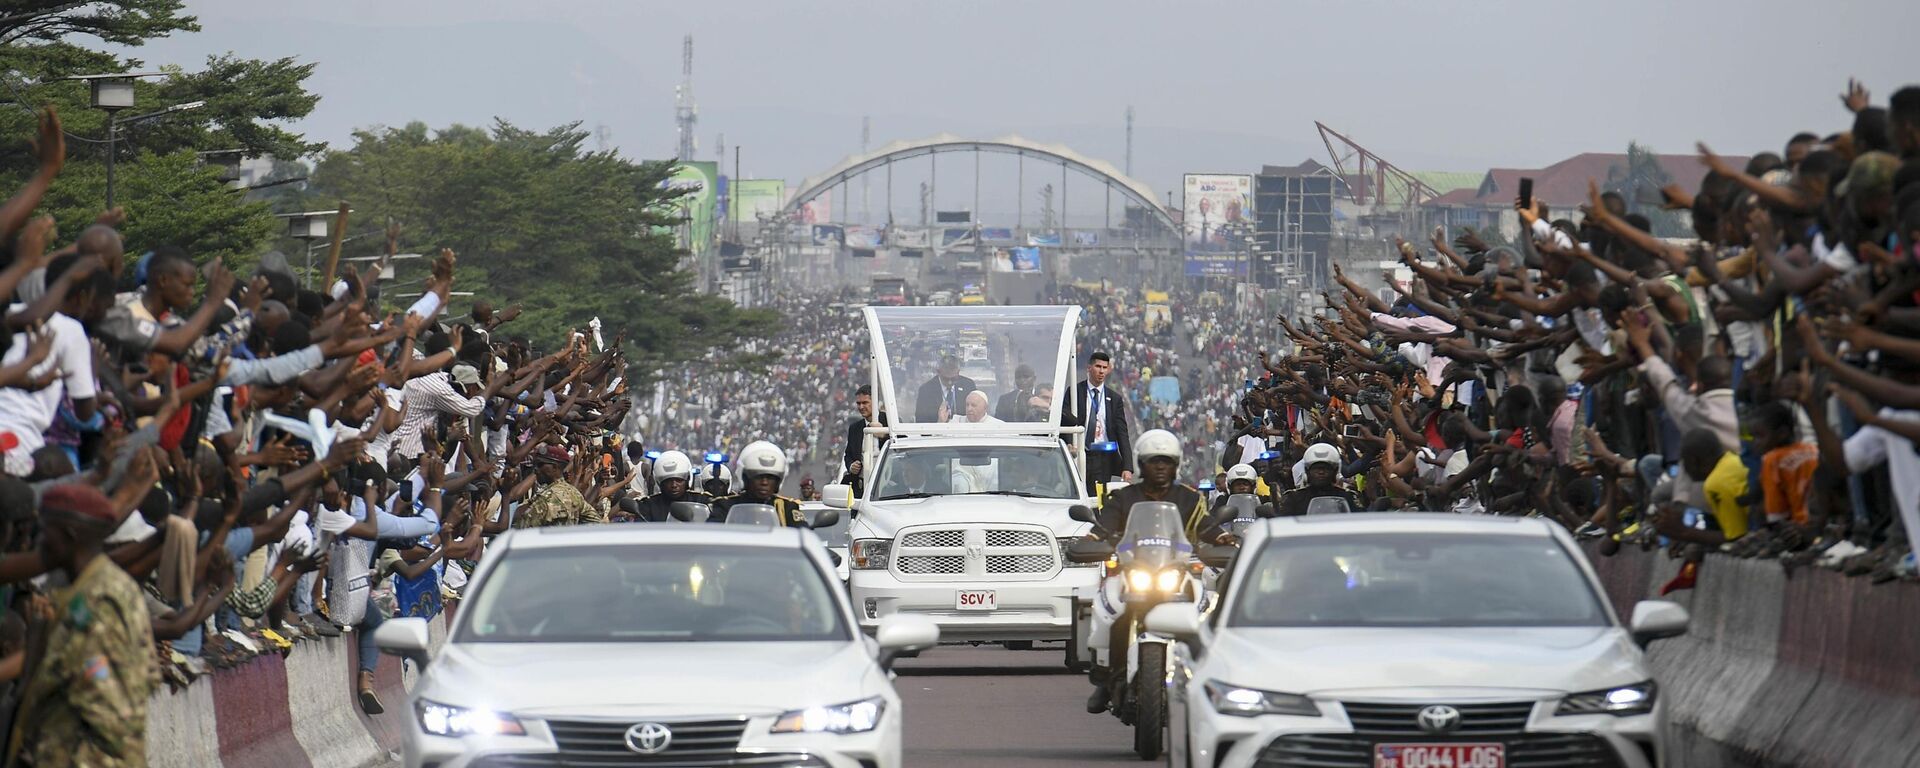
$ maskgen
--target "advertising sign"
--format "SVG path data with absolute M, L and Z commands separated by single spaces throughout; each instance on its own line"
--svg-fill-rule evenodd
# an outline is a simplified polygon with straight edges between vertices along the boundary
M 833 222 L 831 195 L 823 194 L 801 205 L 798 210 L 798 219 L 801 224 L 827 224 Z
M 662 184 L 663 189 L 692 190 L 688 194 L 671 202 L 686 219 L 679 245 L 697 255 L 708 253 L 713 247 L 717 211 L 718 169 L 717 163 L 710 161 L 693 161 L 677 163 L 672 174 Z
M 1240 247 L 1227 234 L 1236 223 L 1242 226 L 1249 226 L 1253 219 L 1252 177 L 1248 175 L 1204 174 L 1187 174 L 1184 178 L 1183 206 L 1185 251 L 1189 254 L 1230 252 Z
M 1037 272 L 1040 268 L 1040 248 L 1030 246 L 1028 247 L 1017 247 L 1009 249 L 1011 272 Z
M 1012 242 L 1014 238 L 1012 228 L 997 227 L 995 228 L 984 228 L 980 229 L 980 237 L 983 242 Z
M 786 192 L 784 179 L 744 179 L 731 182 L 731 202 L 730 209 L 733 221 L 748 223 L 759 221 L 762 216 L 770 216 L 776 214 L 784 203 Z
M 881 230 L 876 227 L 857 225 L 844 227 L 844 241 L 848 248 L 875 250 L 884 243 L 884 236 Z
M 843 244 L 845 235 L 841 226 L 817 224 L 812 227 L 812 238 L 815 246 L 837 246 Z
M 1099 233 L 1090 231 L 1076 231 L 1072 233 L 1075 246 L 1089 247 L 1096 246 L 1099 244 Z
M 1029 233 L 1027 236 L 1027 246 L 1060 246 L 1063 242 L 1060 234 L 1056 232 L 1048 232 L 1046 233 Z
M 941 248 L 949 248 L 973 243 L 973 230 L 969 228 L 947 228 L 942 231 Z
M 1185 260 L 1185 275 L 1192 277 L 1243 277 L 1247 275 L 1247 262 L 1238 254 L 1229 253 L 1215 254 L 1201 254 L 1189 253 Z
M 891 228 L 887 233 L 888 242 L 902 248 L 923 248 L 929 245 L 929 231 L 922 229 Z

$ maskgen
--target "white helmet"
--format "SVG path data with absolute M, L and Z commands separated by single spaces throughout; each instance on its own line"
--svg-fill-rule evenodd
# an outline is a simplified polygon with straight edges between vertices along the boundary
M 702 485 L 711 480 L 719 480 L 731 483 L 732 474 L 729 468 L 724 464 L 711 463 L 703 466 L 698 478 Z
M 770 474 L 783 478 L 787 473 L 787 461 L 783 451 L 772 443 L 762 440 L 753 442 L 744 448 L 739 457 L 740 474 L 744 480 L 751 480 L 755 475 Z
M 658 484 L 670 479 L 680 479 L 691 482 L 693 473 L 691 460 L 685 453 L 675 450 L 662 453 L 653 463 L 653 481 Z
M 1309 468 L 1318 463 L 1328 463 L 1334 465 L 1336 472 L 1342 464 L 1339 452 L 1335 447 L 1323 442 L 1315 444 L 1306 449 L 1301 468 Z
M 1182 457 L 1182 451 L 1179 439 L 1168 430 L 1156 429 L 1143 433 L 1134 443 L 1135 460 L 1143 463 L 1149 458 L 1158 456 L 1171 458 L 1178 463 Z
M 1257 483 L 1259 478 L 1256 471 L 1251 465 L 1244 463 L 1239 463 L 1227 470 L 1226 477 L 1228 485 L 1237 480 L 1244 480 Z

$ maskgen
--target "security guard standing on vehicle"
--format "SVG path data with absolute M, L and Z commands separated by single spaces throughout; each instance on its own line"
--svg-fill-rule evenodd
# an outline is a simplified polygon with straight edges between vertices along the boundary
M 713 503 L 711 522 L 724 522 L 728 513 L 735 504 L 766 504 L 774 507 L 783 525 L 791 527 L 806 527 L 799 500 L 779 495 L 778 491 L 788 470 L 786 456 L 777 446 L 764 440 L 751 443 L 741 453 L 739 459 L 739 471 L 744 483 L 742 492 L 719 499 Z
M 707 494 L 689 489 L 693 473 L 690 457 L 678 450 L 662 453 L 653 464 L 653 479 L 660 491 L 642 500 L 639 505 L 639 522 L 667 522 L 672 520 L 670 509 L 674 503 L 689 502 L 712 505 L 713 497 Z
M 1188 542 L 1196 541 L 1208 511 L 1204 495 L 1196 488 L 1175 482 L 1182 454 L 1179 440 L 1170 431 L 1155 429 L 1142 434 L 1134 444 L 1133 451 L 1139 462 L 1138 482 L 1107 494 L 1097 515 L 1098 527 L 1112 537 L 1119 537 L 1126 529 L 1128 514 L 1135 504 L 1143 502 L 1169 502 L 1182 512 Z M 1111 671 L 1096 665 L 1090 675 L 1096 687 L 1087 702 L 1087 712 L 1094 713 L 1106 712 L 1112 701 Z M 1116 623 L 1109 646 L 1113 658 L 1124 659 L 1131 640 L 1126 634 L 1128 628 Z

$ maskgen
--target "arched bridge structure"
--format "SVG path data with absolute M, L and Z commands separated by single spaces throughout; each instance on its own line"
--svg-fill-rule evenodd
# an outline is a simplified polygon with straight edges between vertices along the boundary
M 1111 194 L 1118 193 L 1124 202 L 1145 213 L 1147 219 L 1163 231 L 1154 234 L 1177 236 L 1179 228 L 1165 207 L 1155 201 L 1152 189 L 1103 160 L 1086 156 L 1064 145 L 1040 143 L 1015 135 L 986 140 L 970 139 L 945 133 L 922 139 L 895 141 L 867 153 L 845 157 L 830 169 L 804 180 L 783 207 L 782 214 L 793 214 L 809 202 L 862 175 L 878 171 L 890 174 L 893 165 L 918 158 L 954 153 L 993 153 L 1014 155 L 1021 158 L 1020 173 L 1024 175 L 1027 158 L 1061 167 L 1061 209 L 1067 208 L 1065 176 L 1068 171 L 1074 171 L 1104 183 L 1109 193 L 1108 216 L 1111 220 Z M 978 197 L 979 180 L 977 162 L 974 185 Z

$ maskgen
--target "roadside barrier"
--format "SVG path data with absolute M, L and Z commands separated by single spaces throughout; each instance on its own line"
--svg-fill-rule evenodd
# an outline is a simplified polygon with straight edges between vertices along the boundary
M 385 713 L 373 717 L 360 712 L 355 691 L 358 655 L 355 634 L 349 630 L 340 637 L 298 641 L 284 656 L 269 652 L 234 668 L 214 671 L 177 691 L 163 684 L 148 702 L 147 763 L 155 768 L 222 766 L 226 768 L 360 768 L 381 763 L 401 749 L 401 736 L 411 714 L 405 697 L 417 674 L 394 656 L 383 659 L 376 674 L 376 685 Z M 432 621 L 431 635 L 436 650 L 445 637 L 445 615 Z
M 1920 588 L 1904 583 L 1880 584 L 1815 567 L 1800 568 L 1788 577 L 1777 560 L 1709 556 L 1701 567 L 1695 588 L 1665 597 L 1686 606 L 1693 617 L 1688 635 L 1654 643 L 1649 654 L 1672 727 L 1670 766 L 1920 767 L 1920 665 Z M 1613 604 L 1625 620 L 1638 600 L 1657 597 L 1658 588 L 1678 573 L 1679 563 L 1665 552 L 1625 548 L 1611 558 L 1589 553 Z

